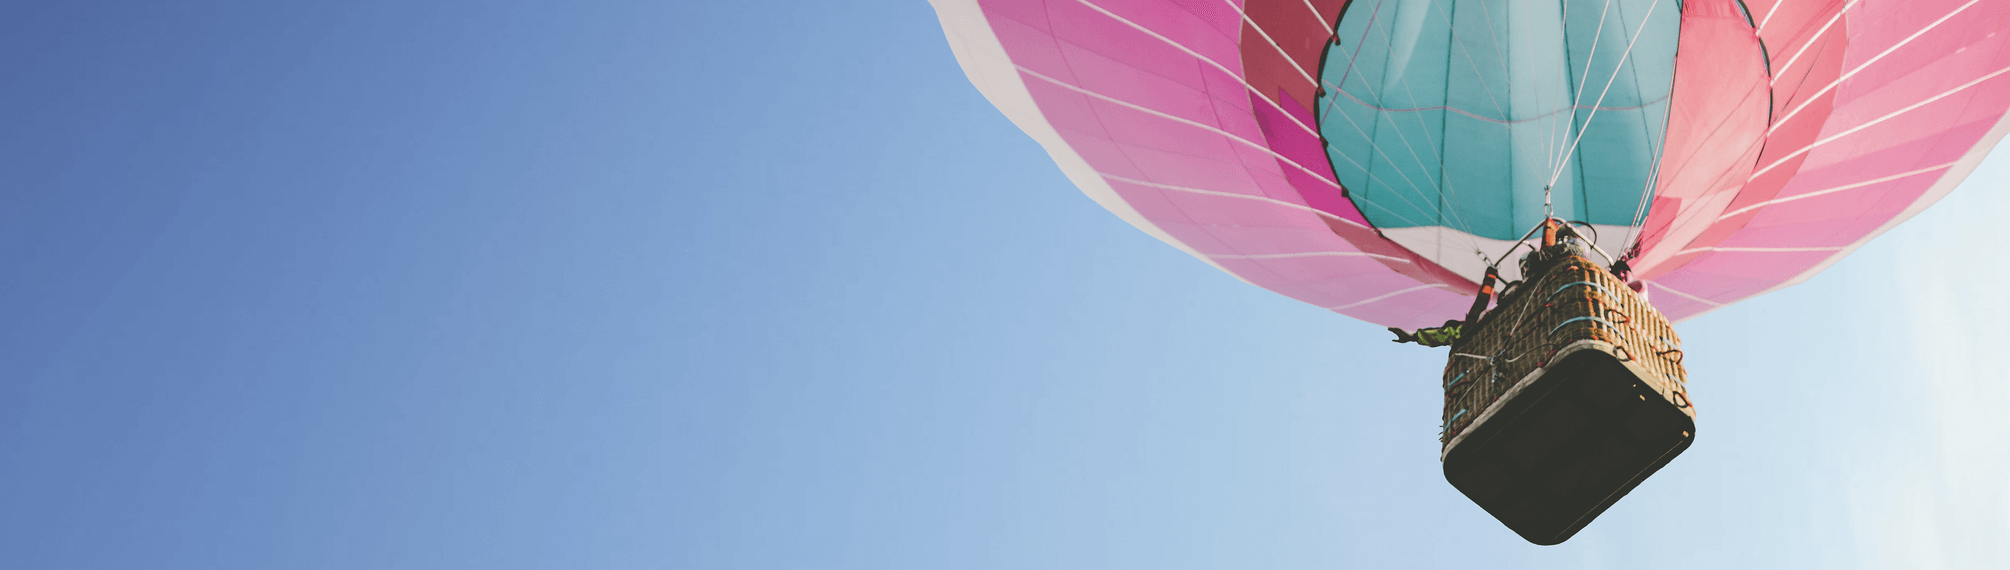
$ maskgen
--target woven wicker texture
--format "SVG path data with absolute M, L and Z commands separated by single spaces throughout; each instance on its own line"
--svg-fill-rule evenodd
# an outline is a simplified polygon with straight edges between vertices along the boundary
M 1476 324 L 1468 324 L 1454 346 L 1443 377 L 1446 394 L 1441 442 L 1447 445 L 1513 386 L 1548 364 L 1558 350 L 1576 341 L 1591 340 L 1612 344 L 1615 356 L 1646 373 L 1642 375 L 1655 391 L 1691 417 L 1695 416 L 1686 394 L 1680 340 L 1665 317 L 1606 269 L 1561 244 L 1531 255 L 1529 273 L 1535 276 L 1504 292 L 1499 304 Z

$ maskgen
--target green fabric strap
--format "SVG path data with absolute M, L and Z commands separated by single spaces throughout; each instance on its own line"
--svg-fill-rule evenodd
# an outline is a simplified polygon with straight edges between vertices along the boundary
M 1460 337 L 1460 326 L 1450 326 L 1419 329 L 1416 334 L 1419 344 L 1432 347 L 1447 346 Z

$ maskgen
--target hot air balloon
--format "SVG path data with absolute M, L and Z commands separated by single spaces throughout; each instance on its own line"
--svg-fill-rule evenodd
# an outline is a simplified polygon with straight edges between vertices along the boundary
M 2010 129 L 2010 65 L 2004 0 L 932 0 L 958 62 L 982 94 L 1047 150 L 1061 170 L 1090 198 L 1141 230 L 1241 280 L 1382 327 L 1415 328 L 1467 317 L 1445 372 L 1445 466 L 1452 484 L 1532 543 L 1560 543 L 1689 444 L 1695 431 L 1671 324 L 1804 281 L 1951 192 Z

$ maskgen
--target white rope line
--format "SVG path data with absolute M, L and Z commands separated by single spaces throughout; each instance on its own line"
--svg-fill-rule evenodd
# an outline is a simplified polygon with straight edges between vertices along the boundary
M 1484 263 L 1490 262 L 1477 235 L 1459 207 L 1465 201 L 1461 200 L 1447 174 L 1444 181 L 1440 203 L 1441 209 L 1449 211 L 1452 217 L 1462 228 L 1459 232 L 1464 234 L 1473 254 L 1478 257 Z M 1445 205 L 1447 195 L 1452 203 L 1449 207 Z
M 1565 112 L 1594 109 L 1612 111 L 1638 110 L 1664 102 L 1670 97 L 1665 96 L 1657 98 L 1639 105 L 1625 106 L 1611 106 L 1595 107 L 1587 105 L 1565 106 L 1541 115 L 1524 119 L 1506 120 L 1495 119 L 1447 105 L 1427 107 L 1405 108 L 1382 107 L 1361 99 L 1344 91 L 1340 92 L 1360 106 L 1376 111 L 1392 113 L 1435 111 L 1450 111 L 1476 120 L 1505 125 L 1510 125 L 1545 119 Z M 1322 84 L 1328 87 L 1333 87 L 1338 90 L 1331 82 Z
M 1699 297 L 1671 288 L 1656 281 L 1648 281 L 1648 283 L 1661 289 L 1682 297 L 1709 305 L 1713 307 L 1721 307 L 1725 305 L 1723 304 Z
M 1478 255 L 1485 259 L 1482 249 L 1470 222 L 1456 205 L 1448 208 L 1445 202 L 1447 195 L 1456 203 L 1460 201 L 1453 185 L 1447 177 L 1449 172 L 1444 169 L 1443 158 L 1444 152 L 1442 146 L 1429 134 L 1430 126 L 1420 114 L 1413 116 L 1417 121 L 1428 146 L 1438 151 L 1436 156 L 1439 175 L 1437 182 L 1439 193 L 1438 199 L 1439 221 L 1441 226 L 1446 216 L 1445 211 L 1450 211 L 1449 218 L 1467 238 L 1468 246 Z M 1399 73 L 1398 77 L 1405 92 L 1413 103 L 1418 100 L 1413 89 L 1407 80 L 1407 75 Z M 1413 157 L 1428 176 L 1430 167 L 1425 165 L 1414 149 L 1409 148 Z M 1385 30 L 1385 45 L 1393 49 L 1393 34 Z M 1410 147 L 1410 141 L 1399 127 L 1396 133 L 1403 139 L 1406 149 Z M 1447 58 L 1447 68 L 1449 68 L 1449 52 Z M 1390 117 L 1393 125 L 1395 119 Z M 1452 24 L 1448 20 L 1447 27 Z
M 1571 108 L 1581 105 L 1584 79 L 1572 84 L 1568 76 L 1568 67 L 1571 61 L 1571 48 L 1569 32 L 1570 15 L 1567 0 L 1559 3 L 1559 29 L 1561 33 L 1560 43 L 1562 64 L 1553 67 L 1559 80 L 1560 89 L 1571 92 L 1572 98 Z M 1546 169 L 1559 168 L 1559 162 L 1568 160 L 1557 143 L 1559 136 L 1568 137 L 1575 123 L 1576 112 L 1574 108 L 1569 115 L 1555 114 L 1546 130 L 1547 140 L 1544 149 L 1548 160 Z M 1594 37 L 1591 54 L 1586 60 L 1584 72 L 1587 78 L 1593 63 L 1598 45 Z M 1602 33 L 1602 27 L 1610 8 L 1610 0 L 1607 1 L 1598 26 L 1595 30 L 1595 36 Z M 1551 192 L 1545 188 L 1545 217 L 1549 217 Z
M 1022 71 L 1049 82 L 1088 95 L 1099 98 L 1131 108 L 1183 123 L 1206 129 L 1268 153 L 1282 162 L 1287 163 L 1337 188 L 1343 188 L 1336 182 L 1329 180 L 1325 177 L 1301 164 L 1276 152 L 1267 146 L 1263 145 L 1259 145 L 1233 134 L 1212 126 L 1171 115 L 1160 112 L 1111 97 L 1090 91 L 1052 78 L 1026 68 L 1023 66 L 1014 66 Z M 1295 61 L 1291 59 L 1288 53 L 1265 33 L 1260 26 L 1243 14 L 1243 20 L 1248 23 L 1268 40 L 1281 56 L 1289 62 L 1309 81 L 1313 82 L 1315 86 L 1319 84 L 1316 80 L 1312 80 L 1311 76 L 1304 71 Z M 1112 18 L 1138 29 L 1144 29 L 1133 23 L 1115 14 L 1089 3 L 1085 0 L 1079 0 L 1077 1 Z M 1152 33 L 1153 36 L 1179 48 L 1196 57 L 1197 58 L 1215 65 L 1226 72 L 1226 68 L 1196 53 L 1191 50 L 1157 34 Z M 1371 171 L 1353 160 L 1352 157 L 1346 157 L 1350 163 L 1357 168 L 1368 174 L 1372 180 L 1376 178 Z M 1408 176 L 1399 169 L 1398 174 L 1403 176 L 1408 184 L 1421 195 L 1423 192 L 1414 181 L 1408 180 Z M 1301 124 L 1300 126 L 1312 132 L 1315 136 L 1319 136 L 1323 139 L 1323 135 L 1312 129 Z M 1391 214 L 1404 219 L 1413 224 L 1418 223 L 1390 210 Z M 1352 224 L 1354 222 L 1335 216 L 1335 218 Z M 1268 97 L 1262 97 L 1259 91 L 1258 96 L 1268 102 Z M 1411 202 L 1410 207 L 1422 209 Z M 1399 193 L 1398 197 L 1403 199 L 1408 202 L 1407 198 L 1403 198 Z M 1243 84 L 1253 90 L 1255 88 L 1248 86 L 1246 82 Z M 1356 124 L 1356 129 L 1360 131 L 1360 127 Z M 1330 216 L 1332 214 L 1321 213 Z M 1230 75 L 1235 75 L 1231 71 Z M 1383 210 L 1388 210 L 1385 206 Z M 1272 106 L 1276 105 L 1273 101 Z M 1282 111 L 1281 106 L 1278 110 Z M 1284 113 L 1289 116 L 1288 112 Z M 1150 33 L 1149 30 L 1144 30 Z M 1412 153 L 1414 156 L 1414 149 Z M 1351 118 L 1348 119 L 1352 122 Z
M 1777 204 L 1859 188 L 1949 168 L 1955 165 L 1959 161 L 1946 163 L 1846 185 L 1769 200 L 1738 209 L 1721 215 L 1717 220 L 1721 221 L 1755 209 Z
M 1533 34 L 1522 34 L 1528 39 L 1527 49 L 1521 50 L 1525 57 L 1529 69 L 1540 69 L 1539 65 L 1535 58 L 1534 39 Z M 1531 80 L 1528 84 L 1535 101 L 1546 101 L 1542 87 L 1544 82 Z M 1546 168 L 1555 167 L 1557 162 L 1555 144 L 1546 144 L 1545 149 Z M 1561 118 L 1553 118 L 1550 122 L 1552 126 L 1547 130 L 1553 134 Z M 1545 188 L 1545 211 L 1547 216 L 1548 206 L 1548 192 Z M 1514 51 L 1514 47 L 1511 43 L 1508 47 L 1510 51 Z M 1513 12 L 1511 8 L 1509 18 L 1512 19 Z M 1510 89 L 1514 83 L 1510 79 Z M 1510 33 L 1510 39 L 1516 36 Z M 1509 26 L 1514 25 L 1511 20 Z
M 1355 44 L 1355 49 L 1349 53 L 1348 65 L 1342 72 L 1340 81 L 1343 86 L 1351 75 L 1360 52 L 1359 47 L 1365 43 L 1365 39 L 1379 17 L 1379 12 L 1382 2 L 1378 0 L 1374 9 L 1370 13 L 1369 21 L 1364 25 L 1362 33 Z M 1334 37 L 1337 43 L 1337 28 Z
M 1647 236 L 1645 224 L 1649 213 L 1648 209 L 1651 191 L 1657 191 L 1660 169 L 1664 167 L 1665 140 L 1657 139 L 1654 163 L 1646 183 L 1648 187 L 1642 190 L 1625 244 L 1625 252 L 1636 252 Z M 1704 209 L 1694 208 L 1687 211 L 1678 211 L 1675 217 L 1669 224 L 1661 226 L 1663 237 L 1668 229 L 1689 223 L 1704 215 Z M 1699 186 L 1705 188 L 1718 187 L 1731 181 L 1735 177 L 1736 169 L 1726 169 L 1718 172 L 1707 184 Z M 1715 136 L 1731 123 L 1734 115 L 1724 115 L 1710 131 L 1705 140 Z M 1689 160 L 1696 159 L 1693 154 L 1684 158 L 1684 162 L 1674 166 L 1678 173 L 1687 168 Z M 1672 120 L 1672 107 L 1664 117 L 1663 128 L 1664 136 L 1668 125 Z M 1748 152 L 1756 152 L 1755 146 L 1762 146 L 1763 140 L 1755 139 L 1748 147 Z M 1755 94 L 1749 91 L 1736 105 L 1742 105 Z
M 1784 4 L 1786 0 L 1776 0 L 1766 14 L 1755 28 L 1755 36 L 1761 34 L 1772 17 L 1778 10 L 1781 4 Z
M 1653 195 L 1658 191 L 1659 174 L 1664 162 L 1668 129 L 1673 119 L 1673 104 L 1664 110 L 1660 136 L 1650 137 L 1653 160 L 1636 203 L 1636 209 L 1630 218 L 1625 236 L 1621 243 L 1620 255 L 1625 258 L 1639 246 L 1638 240 L 1644 238 L 1646 220 Z M 1663 99 L 1672 98 L 1673 86 L 1671 82 L 1668 95 Z M 1724 122 L 1720 122 L 1718 127 L 1713 130 L 1713 134 L 1723 126 Z M 1749 20 L 1749 11 L 1745 12 Z
M 1375 176 L 1372 172 L 1346 153 L 1329 153 L 1329 156 L 1335 154 L 1344 158 L 1353 166 L 1370 176 L 1371 182 L 1378 182 L 1390 189 L 1393 196 L 1409 208 L 1422 212 L 1430 210 L 1413 201 L 1385 180 Z M 1392 154 L 1380 147 L 1373 138 L 1349 115 L 1340 113 L 1368 144 L 1371 153 L 1369 159 L 1373 161 L 1373 155 L 1378 152 L 1393 164 L 1395 160 Z M 1403 215 L 1387 206 L 1371 200 L 1364 200 L 1366 204 L 1378 207 L 1392 215 L 1402 219 L 1406 222 L 1418 226 L 1428 226 L 1436 224 L 1425 224 Z M 1402 169 L 1398 168 L 1395 172 L 1409 185 L 1411 190 L 1421 197 L 1426 195 L 1425 190 L 1417 185 Z M 1335 101 L 1329 101 L 1327 116 L 1331 116 L 1331 104 Z M 1351 191 L 1358 193 L 1370 190 L 1356 188 Z M 1413 159 L 1416 154 L 1412 151 Z
M 1652 14 L 1658 7 L 1659 0 L 1654 0 L 1650 5 L 1649 9 L 1643 17 L 1641 25 L 1637 28 L 1620 58 L 1594 106 L 1602 105 L 1603 101 L 1620 71 L 1625 68 L 1630 57 L 1630 53 L 1644 29 L 1651 21 Z M 1573 153 L 1590 126 L 1597 113 L 1595 108 L 1588 116 L 1583 125 L 1578 128 L 1578 132 L 1569 148 L 1563 154 L 1567 156 Z M 1555 169 L 1546 186 L 1553 185 L 1560 176 L 1564 166 L 1568 164 L 1567 159 Z M 1548 191 L 1545 189 L 1546 203 Z
M 1513 77 L 1507 62 L 1508 56 L 1503 48 L 1504 44 L 1494 32 L 1495 25 L 1487 2 L 1479 2 L 1483 17 L 1487 23 L 1486 29 L 1497 56 L 1497 61 L 1501 69 L 1502 77 Z M 1510 92 L 1512 89 L 1512 80 L 1509 84 Z M 1449 15 L 1447 21 L 1452 21 Z
M 1329 310 L 1336 311 L 1348 309 L 1382 300 L 1399 295 L 1426 289 L 1437 288 L 1443 287 L 1443 285 L 1434 284 L 1422 285 L 1403 289 L 1344 305 L 1325 308 Z
M 1402 128 L 1398 127 L 1395 132 L 1427 180 L 1433 187 L 1442 189 L 1442 183 L 1431 176 L 1430 167 L 1421 158 Z M 1385 69 L 1383 80 L 1386 84 L 1386 74 L 1395 73 L 1404 86 L 1405 90 L 1411 101 L 1416 101 L 1415 93 L 1408 88 L 1407 77 L 1398 70 Z M 1393 51 L 1394 35 L 1387 30 L 1382 30 L 1385 40 L 1385 47 Z M 1374 89 L 1364 80 L 1362 84 L 1377 101 L 1385 99 L 1382 95 L 1375 93 Z M 1422 120 L 1422 116 L 1418 115 L 1419 123 L 1429 127 Z M 1427 143 L 1433 142 L 1427 139 Z
M 1927 99 L 1828 137 L 1821 139 L 1801 148 L 1754 172 L 1750 178 L 1755 178 L 1802 154 L 1806 153 L 1819 146 L 1847 136 L 1952 95 L 2010 71 L 2010 66 L 1993 72 Z
M 1364 229 L 1373 229 L 1354 221 L 1304 204 L 1299 204 L 1265 196 L 1202 189 L 1165 184 L 1135 179 L 1102 172 L 1097 172 L 1106 179 L 1154 188 L 1204 195 L 1259 201 L 1313 213 L 1323 217 L 1343 222 Z
M 1421 222 L 1408 217 L 1384 204 L 1373 201 L 1366 201 L 1362 204 L 1378 208 L 1390 215 L 1398 218 L 1408 225 L 1404 227 L 1431 227 L 1437 224 Z M 1403 200 L 1406 204 L 1422 212 L 1424 209 L 1416 206 L 1407 199 L 1399 195 L 1398 198 Z
M 1469 65 L 1474 71 L 1474 77 L 1479 80 L 1489 99 L 1495 107 L 1498 114 L 1503 117 L 1511 117 L 1510 113 L 1499 102 L 1495 92 L 1486 80 L 1486 75 L 1480 71 L 1476 60 L 1472 55 L 1467 45 L 1457 32 L 1450 14 L 1446 12 L 1441 4 L 1435 1 L 1430 4 L 1446 21 L 1449 29 L 1448 34 L 1468 61 Z M 1495 46 L 1497 53 L 1500 46 Z M 1469 115 L 1480 119 L 1477 115 Z M 1453 109 L 1457 112 L 1465 112 Z
M 1431 4 L 1447 22 L 1448 34 L 1459 45 L 1475 72 L 1475 77 L 1480 78 L 1483 87 L 1487 90 L 1490 100 L 1503 117 L 1512 120 L 1513 115 L 1507 110 L 1503 109 L 1490 84 L 1485 82 L 1485 74 L 1480 72 L 1478 66 L 1466 44 L 1459 35 L 1454 18 L 1435 2 Z M 1501 71 L 1501 77 L 1510 79 L 1513 75 L 1508 66 L 1508 56 L 1499 37 L 1494 31 L 1494 20 L 1486 2 L 1479 2 L 1488 35 L 1496 55 L 1496 61 Z M 1476 236 L 1473 240 L 1475 252 L 1483 262 L 1491 263 L 1491 261 L 1477 244 Z M 1508 82 L 1509 93 L 1512 97 L 1513 84 L 1511 79 Z
M 1069 90 L 1117 104 L 1121 106 L 1212 132 L 1268 154 L 1285 164 L 1289 164 L 1323 182 L 1339 189 L 1339 184 L 1283 155 L 1266 146 L 1249 141 L 1239 136 L 1209 125 L 1155 110 L 1082 88 L 1044 75 L 1023 66 L 1014 65 L 1021 72 Z
M 1846 73 L 1813 94 L 1802 98 L 1802 103 L 1774 122 L 1767 132 L 1769 135 L 1825 94 L 1860 72 L 1968 8 L 1978 3 L 1981 0 L 1972 0 L 1895 44 Z
M 1573 95 L 1573 107 L 1581 106 L 1581 98 L 1585 91 L 1582 87 L 1587 82 L 1599 45 L 1599 39 L 1602 35 L 1602 29 L 1611 9 L 1611 0 L 1606 1 L 1592 40 L 1591 50 L 1587 57 L 1585 67 L 1579 80 L 1575 85 L 1576 91 Z M 1554 153 L 1555 145 L 1554 127 L 1552 128 L 1549 146 Z M 1623 66 L 1626 61 L 1622 58 L 1616 66 Z M 1563 16 L 1567 26 L 1568 18 L 1567 11 Z M 1568 60 L 1569 55 L 1567 49 L 1564 57 Z M 1564 36 L 1568 37 L 1567 27 Z M 1553 161 L 1550 166 L 1555 166 Z
M 1843 249 L 1843 246 L 1820 247 L 1725 247 L 1714 246 L 1710 247 L 1695 248 L 1678 251 L 1675 255 L 1703 252 L 1735 252 L 1768 253 L 1807 252 L 1830 251 L 1837 251 Z
M 1438 191 L 1438 196 L 1436 212 L 1438 217 L 1433 225 L 1443 225 L 1445 221 L 1445 209 L 1444 198 L 1449 184 L 1445 181 L 1435 180 L 1430 176 L 1431 166 L 1423 161 L 1402 127 L 1398 126 L 1395 130 L 1397 136 L 1431 186 Z M 1475 250 L 1478 250 L 1478 241 L 1473 236 L 1471 225 L 1456 208 L 1452 208 L 1451 223 L 1456 224 Z M 1341 114 L 1370 145 L 1371 152 L 1380 150 L 1384 157 L 1392 158 L 1391 163 L 1395 162 L 1389 152 L 1380 149 L 1375 137 L 1371 135 L 1348 114 Z M 1428 197 L 1427 193 L 1414 182 L 1402 169 L 1398 167 L 1397 172 L 1420 197 Z M 1421 212 L 1432 211 L 1417 204 L 1398 191 L 1394 196 L 1409 207 Z M 1375 90 L 1366 76 L 1360 78 L 1360 84 L 1378 101 L 1383 98 Z M 1359 103 L 1360 99 L 1339 86 L 1322 82 L 1323 85 Z M 1381 31 L 1385 38 L 1385 46 L 1393 50 L 1393 33 L 1371 25 L 1368 28 Z M 1398 73 L 1399 80 L 1412 101 L 1416 98 L 1407 81 L 1407 77 Z M 1427 142 L 1435 148 L 1436 143 L 1428 135 L 1428 124 L 1424 122 L 1421 115 L 1417 115 L 1418 122 L 1424 129 Z M 1386 211 L 1408 221 L 1408 218 L 1381 204 L 1368 201 Z M 1330 99 L 1327 108 L 1329 116 L 1331 110 L 1337 99 Z M 1382 81 L 1386 83 L 1386 75 L 1396 70 L 1385 69 Z M 1442 176 L 1442 151 L 1437 156 L 1440 160 L 1439 169 Z M 1356 45 L 1353 52 L 1358 54 L 1363 45 Z M 1413 221 L 1409 222 L 1413 224 L 1424 225 Z M 1364 30 L 1363 41 L 1368 30 Z M 1395 118 L 1390 117 L 1393 124 Z
M 1233 0 L 1222 0 L 1240 15 L 1242 21 L 1247 23 L 1254 29 L 1295 69 L 1310 83 L 1316 86 L 1319 82 L 1292 58 L 1267 32 L 1244 12 L 1242 7 L 1237 5 Z
M 1658 188 L 1658 177 L 1662 162 L 1665 142 L 1656 144 L 1653 154 L 1654 158 L 1636 204 L 1636 209 L 1630 220 L 1625 237 L 1622 241 L 1620 254 L 1623 258 L 1638 244 L 1634 241 L 1644 235 L 1644 224 L 1653 192 Z M 1664 138 L 1667 130 L 1667 123 L 1671 120 L 1669 116 L 1665 116 L 1662 131 Z M 1672 110 L 1667 115 L 1672 115 Z
M 1389 152 L 1380 148 L 1375 139 L 1348 113 L 1338 113 L 1369 144 L 1370 152 L 1369 159 L 1372 163 L 1374 154 L 1378 152 L 1393 164 L 1396 160 Z M 1380 183 L 1393 189 L 1394 185 L 1381 178 L 1374 175 L 1372 171 L 1345 153 L 1329 153 L 1329 156 L 1336 154 L 1346 159 L 1350 164 L 1369 176 L 1371 181 Z M 1411 190 L 1421 196 L 1425 194 L 1424 190 L 1400 168 L 1395 171 L 1409 186 Z M 1337 104 L 1338 98 L 1329 98 L 1319 126 L 1323 129 L 1324 118 L 1333 116 L 1332 109 Z M 1398 192 L 1395 196 L 1409 207 L 1422 211 L 1427 210 Z M 1334 91 L 1347 94 L 1350 99 L 1359 100 L 1336 86 L 1326 82 L 1325 86 L 1332 87 Z M 1322 137 L 1322 146 L 1330 148 L 1331 144 Z M 1384 210 L 1394 213 L 1385 206 Z M 1355 189 L 1360 192 L 1368 189 Z M 1371 88 L 1370 95 L 1375 96 Z
M 1211 258 L 1218 259 L 1249 259 L 1253 260 L 1274 259 L 1282 259 L 1331 256 L 1338 257 L 1368 257 L 1403 263 L 1413 263 L 1408 259 L 1400 257 L 1359 251 L 1321 251 L 1317 252 L 1286 253 L 1270 254 L 1204 254 Z
M 1374 143 L 1375 139 L 1348 114 L 1339 113 L 1369 144 L 1370 154 L 1369 159 L 1372 163 L 1375 152 L 1379 152 L 1393 164 L 1394 157 Z M 1378 182 L 1393 189 L 1394 185 L 1375 175 L 1368 167 L 1361 164 L 1346 153 L 1336 153 L 1329 152 L 1328 156 L 1337 155 L 1347 160 L 1349 164 L 1369 176 L 1371 182 Z M 1320 126 L 1323 130 L 1325 118 L 1333 116 L 1333 108 L 1339 100 L 1330 98 L 1321 117 Z M 1424 191 L 1399 168 L 1396 173 L 1409 185 L 1410 189 L 1422 195 Z M 1420 211 L 1424 209 L 1398 192 L 1397 197 L 1407 205 Z M 1350 99 L 1359 100 L 1338 87 L 1329 83 L 1325 85 L 1340 93 L 1347 94 Z M 1322 147 L 1330 150 L 1331 144 L 1322 135 Z
M 1259 99 L 1270 105 L 1308 133 L 1316 136 L 1320 136 L 1316 129 L 1304 123 L 1254 86 L 1249 84 L 1242 75 L 1217 62 L 1198 53 L 1192 49 L 1143 26 L 1120 16 L 1086 0 L 1076 0 L 1081 4 L 1176 48 L 1230 76 L 1235 78 L 1249 91 Z
M 1632 242 L 1628 249 L 1642 245 L 1647 237 L 1657 237 L 1657 242 L 1652 249 L 1656 250 L 1672 247 L 1672 243 L 1659 243 L 1659 239 L 1666 239 L 1668 230 L 1694 223 L 1715 223 L 1697 221 L 1706 220 L 1711 211 L 1707 208 L 1678 208 L 1674 219 L 1657 227 L 1658 233 L 1647 235 L 1645 225 L 1646 217 L 1641 218 L 1640 234 L 1636 237 L 1628 237 Z M 1738 169 L 1727 167 L 1721 170 L 1716 170 L 1709 180 L 1697 182 L 1691 182 L 1689 186 L 1701 188 L 1727 188 L 1739 173 Z M 1736 114 L 1724 114 L 1717 124 L 1709 129 L 1709 133 L 1703 140 L 1709 140 L 1731 124 Z M 1695 154 L 1683 157 L 1683 163 L 1672 166 L 1678 174 L 1688 172 L 1689 162 L 1696 159 Z M 1763 138 L 1755 138 L 1750 141 L 1743 152 L 1756 153 L 1763 144 Z M 1743 106 L 1755 96 L 1762 96 L 1764 91 L 1752 90 L 1733 106 Z M 1659 171 L 1663 166 L 1657 157 L 1654 169 L 1654 180 L 1658 180 Z M 1639 211 L 1636 215 L 1645 216 L 1649 212 Z M 1643 204 L 1647 200 L 1648 196 L 1642 194 Z M 1747 183 L 1751 178 L 1747 172 Z M 1730 203 L 1723 206 L 1728 208 Z
M 1184 52 L 1200 61 L 1204 62 L 1233 77 L 1236 77 L 1241 80 L 1241 76 L 1230 70 L 1225 66 L 1206 57 L 1179 43 L 1101 7 L 1086 0 L 1076 0 L 1081 4 L 1117 21 L 1149 35 L 1159 40 Z M 1245 81 L 1241 81 L 1242 85 L 1260 99 L 1269 104 L 1283 114 L 1291 119 L 1293 123 L 1297 125 L 1310 134 L 1323 139 L 1323 135 L 1312 127 L 1298 121 L 1297 118 L 1286 111 L 1277 103 L 1271 100 L 1261 92 Z M 1148 112 L 1152 111 L 1104 96 L 1097 94 L 1091 93 L 1085 90 L 1077 89 L 1077 91 L 1096 96 Z M 1354 161 L 1353 158 L 1342 155 L 1353 166 L 1367 174 L 1373 179 L 1377 178 L 1365 167 Z M 1257 146 L 1277 157 L 1293 164 L 1303 170 L 1311 171 L 1303 166 L 1283 157 L 1272 151 L 1269 148 L 1251 144 L 1251 146 Z M 1021 67 L 1020 69 L 1041 77 L 1043 79 L 1068 87 L 1074 87 L 1063 83 L 1057 82 L 1051 78 L 1046 77 Z M 1234 137 L 1239 141 L 1249 144 L 1249 142 L 1233 135 L 1217 129 L 1210 129 L 1226 136 Z M 1422 190 L 1418 188 L 1414 181 L 1407 180 L 1407 176 L 1405 175 L 1406 182 L 1411 185 L 1412 189 L 1421 194 Z M 1190 121 L 1184 121 L 1190 124 L 1206 127 L 1206 125 Z M 1408 222 L 1408 218 L 1391 211 L 1390 213 L 1402 217 Z M 1315 176 L 1324 180 L 1324 176 L 1318 176 L 1316 172 L 1312 172 Z M 1279 47 L 1280 53 L 1289 59 L 1288 54 L 1284 54 Z M 1358 123 L 1355 129 L 1360 130 Z M 1412 203 L 1411 206 L 1421 208 Z M 1167 117 L 1177 120 L 1177 117 Z M 1398 174 L 1403 175 L 1399 169 Z M 1256 25 L 1251 21 L 1252 26 Z M 1397 197 L 1401 198 L 1400 193 Z M 1413 221 L 1410 223 L 1417 223 Z
M 1666 233 L 1677 227 L 1683 227 L 1702 219 L 1707 219 L 1708 210 L 1704 208 L 1679 209 L 1672 221 L 1660 227 L 1662 233 L 1656 235 L 1662 240 L 1668 239 Z M 1726 169 L 1718 173 L 1706 183 L 1692 185 L 1703 188 L 1720 188 L 1734 178 L 1736 174 L 1736 169 Z M 1672 247 L 1673 243 L 1664 244 L 1657 240 L 1656 248 Z M 1748 147 L 1748 151 L 1764 141 L 1754 140 Z M 1683 245 L 1690 245 L 1694 243 L 1694 238 Z M 1686 167 L 1686 163 L 1677 167 Z M 1643 234 L 1641 240 L 1648 236 Z M 1730 120 L 1727 114 L 1725 121 Z
M 1335 154 L 1347 160 L 1349 164 L 1369 176 L 1370 181 L 1394 189 L 1394 185 L 1374 174 L 1370 169 L 1362 165 L 1351 156 L 1344 153 L 1329 153 L 1329 156 Z M 1423 191 L 1399 169 L 1396 173 L 1402 177 L 1412 190 L 1422 196 Z M 1367 138 L 1370 144 L 1371 154 L 1369 158 L 1372 162 L 1374 152 L 1378 151 L 1393 162 L 1393 157 L 1373 144 L 1373 138 Z M 1419 210 L 1424 210 L 1406 197 L 1398 193 L 1397 198 L 1403 201 L 1406 205 Z M 1363 133 L 1363 138 L 1368 137 L 1358 124 L 1348 117 L 1349 122 L 1357 131 Z M 1355 189 L 1355 191 L 1364 191 L 1367 189 Z
M 1315 19 L 1322 28 L 1330 26 L 1325 20 L 1325 18 L 1311 2 L 1311 0 L 1304 0 L 1304 4 L 1312 13 Z
M 1808 41 L 1804 42 L 1791 58 L 1784 64 L 1773 70 L 1772 77 L 1775 84 L 1780 77 L 1785 75 L 1786 70 L 1790 68 L 1824 34 L 1861 0 L 1850 0 L 1844 7 L 1839 10 L 1816 32 L 1808 37 Z
M 1397 128 L 1396 133 L 1408 152 L 1412 156 L 1413 161 L 1417 163 L 1430 186 L 1434 188 L 1438 186 L 1438 182 L 1430 176 L 1429 168 L 1421 159 L 1401 128 Z M 1350 122 L 1374 148 L 1379 148 L 1379 145 L 1372 145 L 1376 140 L 1374 136 L 1370 135 L 1355 121 L 1349 116 L 1343 113 L 1342 116 L 1347 118 Z M 1370 96 L 1379 101 L 1383 99 L 1368 82 L 1364 78 L 1361 83 L 1362 87 L 1368 91 Z M 1419 196 L 1425 193 L 1399 168 L 1398 172 L 1406 181 L 1410 182 L 1413 188 L 1418 190 Z M 1385 151 L 1383 153 L 1385 157 L 1389 156 L 1389 152 Z M 1349 98 L 1353 98 L 1350 93 Z M 1377 131 L 1379 134 L 1379 127 Z M 1420 210 L 1424 208 L 1419 207 Z

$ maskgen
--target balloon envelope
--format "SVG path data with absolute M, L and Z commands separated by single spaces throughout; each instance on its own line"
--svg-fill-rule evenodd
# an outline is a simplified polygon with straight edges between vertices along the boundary
M 1549 214 L 1590 226 L 1599 249 L 1629 261 L 1655 305 L 1676 321 L 1803 281 L 1940 198 L 1961 181 L 2010 128 L 2010 47 L 2003 32 L 2010 0 L 1685 0 L 1586 0 L 1556 4 L 1491 0 L 932 0 L 960 65 L 982 93 L 1039 143 L 1086 194 L 1138 228 L 1252 284 L 1353 317 L 1390 326 L 1429 326 L 1464 314 L 1484 267 L 1509 257 L 1515 240 Z

